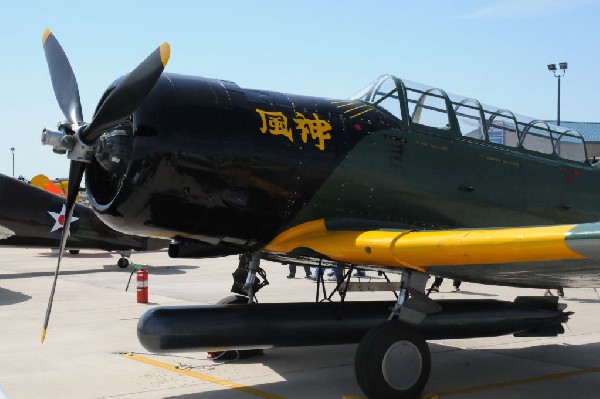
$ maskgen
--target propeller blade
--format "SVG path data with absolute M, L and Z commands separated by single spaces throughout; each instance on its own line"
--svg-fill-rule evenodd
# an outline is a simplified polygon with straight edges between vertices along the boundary
M 69 173 L 69 185 L 67 199 L 65 209 L 65 215 L 63 229 L 63 233 L 61 238 L 58 259 L 53 282 L 42 331 L 41 342 L 44 342 L 48 325 L 52 307 L 58 276 L 60 266 L 67 239 L 69 235 L 70 224 L 76 200 L 86 165 L 85 163 L 76 161 L 71 161 Z
M 83 142 L 87 144 L 91 144 L 103 133 L 113 127 L 125 121 L 139 106 L 153 88 L 165 67 L 170 57 L 170 48 L 169 44 L 165 42 L 160 46 L 151 54 L 117 85 L 107 97 L 94 116 L 93 120 L 80 133 L 80 137 Z
M 83 121 L 82 111 L 77 82 L 71 66 L 65 53 L 58 41 L 52 33 L 50 29 L 46 29 L 42 38 L 44 50 L 55 95 L 61 109 L 66 119 L 72 124 L 76 123 L 79 124 Z

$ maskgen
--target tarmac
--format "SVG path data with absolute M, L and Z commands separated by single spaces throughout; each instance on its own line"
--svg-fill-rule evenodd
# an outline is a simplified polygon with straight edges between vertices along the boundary
M 119 269 L 116 265 L 119 255 L 94 250 L 64 257 L 45 344 L 40 343 L 41 330 L 57 258 L 50 250 L 9 248 L 0 248 L 0 384 L 10 399 L 36 398 L 118 398 L 167 399 L 321 398 L 352 399 L 365 397 L 355 381 L 353 363 L 356 345 L 269 349 L 260 357 L 228 361 L 208 360 L 205 353 L 192 352 L 163 355 L 149 353 L 137 342 L 136 325 L 139 317 L 148 308 L 158 305 L 212 304 L 229 294 L 237 257 L 210 259 L 170 259 L 166 252 L 134 253 L 132 261 L 146 266 L 149 271 L 149 304 L 136 303 L 135 276 L 129 291 L 124 291 L 132 269 Z M 600 398 L 600 297 L 594 289 L 566 289 L 563 301 L 575 313 L 567 325 L 565 334 L 547 338 L 517 338 L 510 336 L 476 339 L 431 341 L 432 372 L 423 397 L 460 399 L 485 398 Z M 315 301 L 315 283 L 303 278 L 303 269 L 298 267 L 296 279 L 287 279 L 288 267 L 263 261 L 270 284 L 258 293 L 260 302 Z M 543 295 L 543 290 L 502 287 L 463 283 L 461 293 L 450 293 L 451 281 L 446 280 L 433 298 L 479 298 L 512 300 L 519 295 Z M 349 293 L 347 300 L 393 299 L 392 293 Z

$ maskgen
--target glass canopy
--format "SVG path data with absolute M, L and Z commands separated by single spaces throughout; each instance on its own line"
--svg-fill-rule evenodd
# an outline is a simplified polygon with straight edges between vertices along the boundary
M 585 143 L 580 133 L 531 118 L 514 114 L 508 110 L 482 104 L 474 99 L 448 94 L 443 90 L 400 79 L 391 75 L 384 75 L 350 98 L 364 101 L 384 109 L 400 121 L 417 128 L 421 127 L 451 134 L 459 134 L 464 137 L 491 142 L 496 144 L 523 149 L 575 161 L 586 162 Z

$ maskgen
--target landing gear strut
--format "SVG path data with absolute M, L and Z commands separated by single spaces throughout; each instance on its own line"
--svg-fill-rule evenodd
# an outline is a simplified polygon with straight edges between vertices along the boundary
M 417 399 L 428 381 L 431 367 L 431 357 L 427 343 L 415 327 L 424 319 L 427 313 L 433 313 L 440 310 L 439 305 L 424 295 L 425 286 L 428 276 L 422 273 L 407 270 L 402 277 L 400 289 L 396 306 L 392 309 L 389 320 L 370 330 L 363 338 L 358 347 L 355 358 L 355 372 L 358 384 L 366 395 L 370 398 L 397 399 Z
M 263 287 L 269 284 L 269 283 L 266 277 L 266 273 L 260 266 L 260 253 L 256 252 L 251 254 L 240 254 L 238 267 L 233 274 L 234 282 L 231 289 L 231 292 L 247 297 L 247 303 L 252 303 L 256 302 L 256 298 L 255 294 Z M 262 279 L 262 281 L 258 278 L 257 273 Z
M 266 273 L 260 266 L 260 253 L 257 252 L 249 254 L 239 254 L 239 263 L 237 268 L 232 275 L 235 280 L 230 291 L 237 295 L 225 297 L 217 303 L 222 305 L 248 303 L 257 303 L 255 294 L 263 287 L 269 284 L 266 277 Z M 234 350 L 215 352 L 208 352 L 208 358 L 214 360 L 220 359 L 225 360 L 258 356 L 263 354 L 263 349 L 248 349 L 246 350 Z M 262 282 L 257 275 L 257 273 L 262 278 Z

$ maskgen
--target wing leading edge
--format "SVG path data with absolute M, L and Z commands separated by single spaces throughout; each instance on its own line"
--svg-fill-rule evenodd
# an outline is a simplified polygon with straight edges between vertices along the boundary
M 329 227 L 337 224 L 321 219 L 302 224 L 281 233 L 265 248 L 265 252 L 293 254 L 308 250 L 335 261 L 352 264 L 391 268 L 407 268 L 476 281 L 516 285 L 543 286 L 549 283 L 540 277 L 536 266 L 551 266 L 554 274 L 564 274 L 565 278 L 560 282 L 566 286 L 582 286 L 580 282 L 576 284 L 567 284 L 571 279 L 570 273 L 574 271 L 581 277 L 583 269 L 585 277 L 593 277 L 588 286 L 600 280 L 600 223 L 585 224 L 505 228 L 422 231 L 384 229 L 346 230 Z M 518 278 L 510 275 L 511 266 L 519 274 Z M 494 265 L 506 277 L 501 277 L 495 270 Z M 537 277 L 535 283 L 530 282 L 532 277 Z

